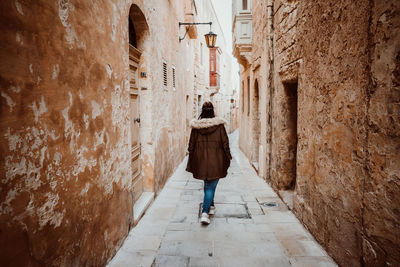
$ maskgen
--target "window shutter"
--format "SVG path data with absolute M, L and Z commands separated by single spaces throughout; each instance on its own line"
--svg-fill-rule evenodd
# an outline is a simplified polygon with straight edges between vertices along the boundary
M 167 63 L 163 62 L 163 82 L 164 86 L 167 86 L 168 85 L 167 74 Z
M 176 88 L 176 73 L 175 75 L 176 70 L 174 66 L 172 69 L 172 77 L 173 81 L 172 79 L 173 87 L 174 88 Z

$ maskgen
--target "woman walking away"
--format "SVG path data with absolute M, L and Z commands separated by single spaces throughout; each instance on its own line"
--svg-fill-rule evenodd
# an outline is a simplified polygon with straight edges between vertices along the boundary
M 215 214 L 214 197 L 216 187 L 220 178 L 225 178 L 232 158 L 230 153 L 229 140 L 225 128 L 226 120 L 215 116 L 213 106 L 211 102 L 205 102 L 202 107 L 202 111 L 198 120 L 192 120 L 190 124 L 192 128 L 188 147 L 189 157 L 186 170 L 192 173 L 194 178 L 204 180 L 204 198 L 202 208 L 201 224 L 210 224 L 209 214 Z

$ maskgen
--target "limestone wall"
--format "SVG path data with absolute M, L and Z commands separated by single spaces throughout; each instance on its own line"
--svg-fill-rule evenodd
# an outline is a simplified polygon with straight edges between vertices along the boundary
M 259 174 L 271 183 L 275 190 L 294 190 L 294 212 L 334 259 L 342 266 L 363 266 L 398 265 L 400 261 L 399 246 L 400 169 L 399 106 L 399 73 L 400 26 L 398 1 L 360 1 L 352 3 L 345 1 L 324 1 L 314 2 L 273 0 L 275 1 L 253 1 L 253 37 L 250 78 L 252 87 L 256 78 L 261 80 L 260 107 L 262 153 Z M 240 147 L 251 161 L 255 143 L 254 126 L 256 116 L 253 101 L 250 116 L 241 110 Z M 273 25 L 267 24 L 269 7 L 273 9 Z M 245 94 L 245 108 L 247 103 Z
M 242 65 L 240 68 L 240 74 L 241 80 L 240 82 L 241 86 L 240 99 L 240 103 L 239 110 L 240 108 L 239 123 L 239 147 L 245 154 L 251 160 L 251 147 L 248 143 L 251 137 L 251 125 L 250 108 L 250 101 L 252 93 L 251 92 L 251 85 L 250 81 L 251 81 L 250 75 L 251 73 L 249 68 L 245 69 Z
M 334 1 L 328 1 L 315 5 L 299 5 L 298 13 L 307 18 L 297 26 L 299 46 L 301 45 L 302 60 L 299 71 L 298 104 L 298 134 L 296 191 L 294 201 L 295 212 L 317 239 L 340 264 L 359 266 L 362 255 L 360 244 L 362 230 L 362 182 L 366 178 L 365 167 L 366 114 L 368 79 L 368 22 L 369 6 L 367 2 L 350 4 Z
M 367 125 L 368 129 L 366 141 L 366 167 L 367 173 L 363 186 L 363 214 L 362 218 L 364 231 L 361 240 L 365 266 L 376 266 L 385 262 L 391 266 L 400 265 L 400 211 L 400 112 L 400 5 L 399 1 L 380 1 L 374 0 L 372 4 L 372 8 L 370 12 L 369 37 L 369 45 L 368 49 L 369 57 L 369 84 L 367 92 Z

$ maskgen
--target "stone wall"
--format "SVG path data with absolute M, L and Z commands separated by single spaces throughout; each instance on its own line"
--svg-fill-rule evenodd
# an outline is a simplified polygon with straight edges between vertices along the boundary
M 365 145 L 366 153 L 365 161 L 367 174 L 363 183 L 363 207 L 362 220 L 363 224 L 362 245 L 363 260 L 366 266 L 375 266 L 380 265 L 384 262 L 393 266 L 400 265 L 400 150 L 400 14 L 400 1 L 381 1 L 375 0 L 370 2 L 370 18 L 368 42 L 369 63 L 368 70 L 369 85 L 367 92 L 367 136 Z
M 317 239 L 340 265 L 360 266 L 362 255 L 360 244 L 362 230 L 362 183 L 366 177 L 365 166 L 366 114 L 368 79 L 368 16 L 370 8 L 367 2 L 350 4 L 334 1 L 326 1 L 315 5 L 299 5 L 297 12 L 308 19 L 301 21 L 297 27 L 299 44 L 301 48 L 302 59 L 299 72 L 298 99 L 298 136 L 296 191 L 294 199 L 294 208 L 295 212 Z M 310 43 L 310 38 L 316 39 Z
M 260 157 L 260 174 L 277 190 L 294 190 L 294 212 L 334 259 L 342 266 L 362 266 L 399 265 L 400 257 L 399 206 L 400 147 L 399 114 L 400 3 L 396 1 L 360 1 L 352 3 L 345 1 L 310 2 L 273 0 L 275 1 L 253 1 L 253 50 L 250 69 L 251 84 L 261 76 L 260 110 L 261 128 L 261 146 L 265 146 Z M 242 113 L 240 128 L 241 148 L 251 161 L 255 142 L 244 141 L 254 137 L 254 126 L 249 123 L 257 117 L 253 110 L 249 117 Z M 273 9 L 273 23 L 267 23 L 269 6 Z
M 240 82 L 241 86 L 240 97 L 240 103 L 239 110 L 240 108 L 239 122 L 239 147 L 245 154 L 251 160 L 251 146 L 248 145 L 248 141 L 250 140 L 252 132 L 251 131 L 251 119 L 249 110 L 251 108 L 249 104 L 250 103 L 249 99 L 251 99 L 251 87 L 250 79 L 250 69 L 240 66 L 240 75 L 241 79 Z
M 78 265 L 97 266 L 104 265 L 114 254 L 132 226 L 133 188 L 132 182 L 129 104 L 128 47 L 128 16 L 132 1 L 80 1 L 74 0 L 44 1 L 23 1 L 18 0 L 0 2 L 2 42 L 0 74 L 1 91 L 0 104 L 0 174 L 1 178 L 0 211 L 0 266 L 74 266 Z M 139 71 L 148 74 L 139 81 L 141 93 L 141 133 L 143 174 L 147 179 L 146 189 L 157 193 L 183 157 L 186 148 L 185 137 L 186 121 L 185 84 L 192 82 L 185 74 L 187 60 L 193 57 L 193 49 L 186 49 L 189 38 L 179 44 L 178 37 L 179 33 L 178 22 L 184 20 L 183 1 L 155 1 L 134 0 L 134 4 L 138 6 L 147 21 L 148 31 L 141 41 L 142 54 Z M 168 62 L 169 87 L 162 86 L 162 61 Z M 171 88 L 171 66 L 176 66 L 177 87 Z

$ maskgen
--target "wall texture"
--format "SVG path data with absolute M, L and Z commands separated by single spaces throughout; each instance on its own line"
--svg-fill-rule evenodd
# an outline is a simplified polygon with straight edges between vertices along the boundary
M 183 1 L 84 1 L 70 0 L 48 1 L 29 1 L 18 0 L 0 2 L 0 27 L 1 31 L 0 68 L 1 95 L 0 100 L 0 175 L 1 179 L 0 210 L 0 266 L 96 266 L 103 265 L 114 255 L 133 223 L 132 214 L 134 188 L 132 184 L 130 138 L 128 56 L 128 23 L 129 9 L 133 3 L 139 7 L 147 21 L 148 32 L 140 39 L 142 54 L 139 71 L 147 73 L 147 77 L 139 81 L 141 93 L 141 132 L 143 173 L 147 180 L 147 189 L 157 193 L 183 157 L 186 148 L 185 139 L 186 120 L 185 85 L 192 81 L 192 77 L 186 76 L 186 61 L 193 57 L 192 49 L 186 49 L 188 40 L 179 43 L 178 38 L 179 33 L 178 22 L 184 19 Z M 169 82 L 167 88 L 162 85 L 162 61 L 168 62 Z M 177 85 L 174 91 L 171 85 L 171 66 L 176 66 Z
M 261 130 L 259 172 L 277 190 L 294 190 L 293 204 L 295 213 L 335 260 L 342 266 L 396 266 L 400 264 L 400 224 L 400 182 L 399 80 L 400 36 L 400 3 L 396 1 L 323 1 L 315 2 L 270 0 L 272 1 L 253 1 L 253 40 L 249 74 L 251 87 L 259 78 Z M 244 109 L 241 115 L 240 129 L 242 150 L 252 160 L 255 142 L 245 142 L 249 138 L 254 137 L 254 120 L 257 116 L 251 107 L 251 115 L 247 117 L 247 95 L 245 82 Z

